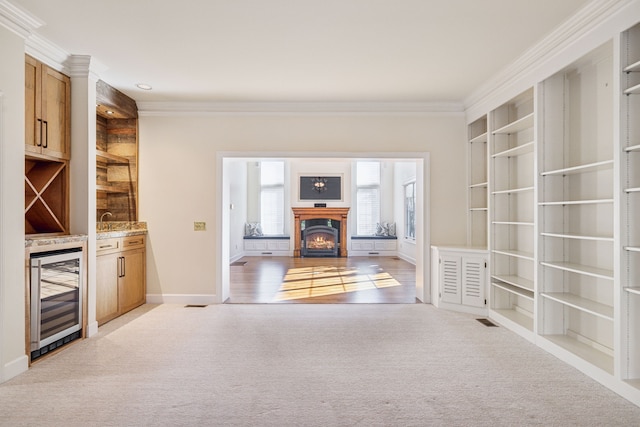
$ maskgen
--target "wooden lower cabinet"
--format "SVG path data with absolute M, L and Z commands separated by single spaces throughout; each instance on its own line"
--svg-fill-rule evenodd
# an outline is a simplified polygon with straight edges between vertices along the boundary
M 146 295 L 145 252 L 145 236 L 139 235 L 112 239 L 98 240 L 97 248 L 96 277 L 96 321 L 101 325 L 145 303 Z

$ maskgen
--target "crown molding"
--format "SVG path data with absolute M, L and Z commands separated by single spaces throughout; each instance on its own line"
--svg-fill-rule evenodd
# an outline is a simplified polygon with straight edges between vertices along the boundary
M 637 0 L 593 0 L 557 28 L 533 47 L 523 53 L 520 57 L 494 76 L 463 101 L 466 111 L 480 104 L 488 103 L 492 99 L 497 98 L 497 94 L 517 85 L 518 80 L 521 80 L 524 74 L 529 74 L 551 58 L 566 49 L 588 33 Z
M 151 102 L 137 101 L 139 115 L 151 116 L 200 115 L 258 115 L 265 114 L 269 115 L 288 114 L 360 114 L 403 115 L 426 114 L 448 114 L 458 115 L 464 113 L 463 103 L 444 102 L 440 103 L 416 102 Z
M 21 37 L 26 38 L 36 29 L 44 25 L 44 22 L 42 21 L 34 15 L 6 0 L 0 0 L 0 24 Z
M 107 70 L 106 66 L 94 58 L 89 55 L 70 55 L 65 63 L 65 67 L 70 77 L 85 78 L 87 77 L 97 82 L 100 78 L 100 74 Z
M 46 64 L 50 67 L 61 72 L 68 72 L 65 66 L 65 62 L 69 59 L 70 55 L 68 52 L 36 33 L 32 33 L 26 40 L 25 47 L 25 52 L 31 56 Z

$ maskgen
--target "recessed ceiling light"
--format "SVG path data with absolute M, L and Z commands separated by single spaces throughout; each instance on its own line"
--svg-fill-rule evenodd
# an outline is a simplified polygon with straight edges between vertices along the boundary
M 152 86 L 148 84 L 143 83 L 139 83 L 135 85 L 140 89 L 145 90 L 152 90 Z
M 106 114 L 110 115 L 114 114 L 114 112 L 110 110 L 106 110 Z

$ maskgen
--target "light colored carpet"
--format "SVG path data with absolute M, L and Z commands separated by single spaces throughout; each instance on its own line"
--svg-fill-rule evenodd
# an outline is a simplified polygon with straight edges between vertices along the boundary
M 219 305 L 193 309 L 175 305 L 144 306 L 100 328 L 100 333 L 34 365 L 29 371 L 0 386 L 0 424 L 10 426 L 33 425 L 86 426 L 182 426 L 207 425 L 274 426 L 410 426 L 443 425 L 509 426 L 520 425 L 582 425 L 625 426 L 640 425 L 640 409 L 557 359 L 504 328 L 487 327 L 467 315 L 439 310 L 424 304 L 394 305 Z

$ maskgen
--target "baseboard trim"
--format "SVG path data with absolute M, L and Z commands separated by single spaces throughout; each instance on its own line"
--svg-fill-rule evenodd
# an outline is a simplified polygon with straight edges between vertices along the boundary
M 415 267 L 416 263 L 416 260 L 413 258 L 401 253 L 397 253 L 397 256 L 401 259 L 414 265 Z
M 146 294 L 146 302 L 150 304 L 191 304 L 200 305 L 217 304 L 216 295 L 206 294 Z
M 0 371 L 0 383 L 7 381 L 17 376 L 22 373 L 27 371 L 29 366 L 28 356 L 24 355 L 4 365 L 1 373 Z
M 94 321 L 87 325 L 86 337 L 88 338 L 98 333 L 98 325 L 97 321 Z

